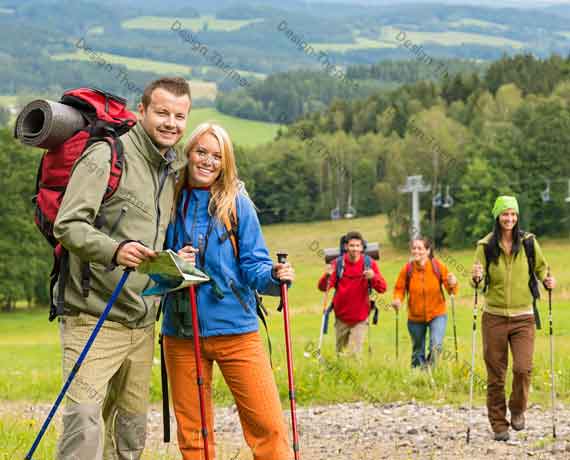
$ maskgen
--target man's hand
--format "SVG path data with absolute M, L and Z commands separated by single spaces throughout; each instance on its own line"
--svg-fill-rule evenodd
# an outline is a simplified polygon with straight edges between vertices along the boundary
M 545 278 L 543 283 L 545 287 L 549 290 L 555 289 L 556 285 L 556 281 L 555 278 L 550 275 Z
M 454 288 L 457 284 L 457 279 L 453 273 L 449 273 L 447 278 L 448 284 L 450 288 Z
M 371 269 L 366 269 L 368 270 L 364 270 L 364 275 L 367 280 L 370 280 L 374 278 L 375 274 L 373 270 Z
M 396 298 L 392 300 L 392 306 L 396 312 L 397 311 L 401 308 L 401 300 Z
M 136 269 L 141 262 L 155 257 L 158 253 L 135 241 L 124 244 L 118 251 L 116 257 L 116 264 Z
M 334 270 L 333 269 L 333 264 L 331 263 L 332 264 L 328 264 L 327 267 L 326 272 L 328 276 L 331 276 Z
M 280 281 L 289 282 L 293 282 L 295 277 L 295 272 L 292 266 L 288 263 L 276 263 L 272 269 L 272 274 L 274 278 Z
M 475 282 L 479 282 L 482 280 L 483 276 L 483 268 L 480 262 L 477 262 L 473 265 L 472 270 L 472 277 Z
M 177 254 L 187 262 L 195 266 L 196 254 L 199 250 L 189 245 L 187 245 L 180 249 Z

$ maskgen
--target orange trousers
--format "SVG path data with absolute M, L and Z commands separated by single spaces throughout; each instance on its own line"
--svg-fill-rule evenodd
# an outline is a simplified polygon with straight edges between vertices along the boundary
M 255 460 L 290 460 L 292 455 L 288 445 L 287 432 L 276 385 L 271 367 L 258 332 L 242 334 L 206 337 L 200 339 L 201 347 L 209 450 L 210 458 L 215 459 L 213 421 L 214 423 L 214 406 L 212 396 L 212 382 L 213 362 L 216 361 L 235 400 L 244 436 Z M 178 428 L 177 434 L 179 447 L 183 460 L 200 460 L 204 458 L 195 358 L 192 339 L 186 339 L 164 336 L 164 351 L 174 410 Z

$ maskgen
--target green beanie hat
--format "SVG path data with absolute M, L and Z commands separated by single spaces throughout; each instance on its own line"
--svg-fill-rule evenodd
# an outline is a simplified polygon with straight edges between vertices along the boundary
M 519 214 L 519 208 L 518 203 L 516 198 L 511 196 L 499 196 L 496 200 L 493 208 L 492 213 L 495 219 L 502 213 L 508 209 L 514 209 L 517 214 Z

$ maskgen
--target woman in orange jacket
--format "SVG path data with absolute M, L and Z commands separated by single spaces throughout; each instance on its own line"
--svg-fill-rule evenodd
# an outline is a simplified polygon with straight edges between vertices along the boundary
M 408 328 L 413 345 L 412 358 L 412 367 L 424 366 L 435 362 L 436 357 L 441 351 L 447 320 L 447 311 L 443 288 L 450 294 L 455 294 L 457 290 L 457 279 L 442 262 L 434 258 L 431 241 L 424 237 L 417 237 L 411 241 L 411 260 L 401 270 L 395 286 L 392 304 L 394 309 L 399 310 L 407 293 L 408 300 Z M 428 328 L 430 332 L 429 352 L 427 360 L 425 354 L 425 342 Z

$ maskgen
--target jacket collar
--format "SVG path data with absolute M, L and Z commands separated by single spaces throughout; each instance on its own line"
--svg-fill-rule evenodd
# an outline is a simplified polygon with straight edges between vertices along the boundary
M 163 155 L 162 155 L 145 130 L 139 121 L 129 132 L 129 135 L 132 141 L 141 154 L 152 164 L 158 167 L 164 163 L 170 164 L 171 169 L 176 171 L 183 168 L 187 162 L 186 158 L 184 156 L 181 148 L 171 148 Z

